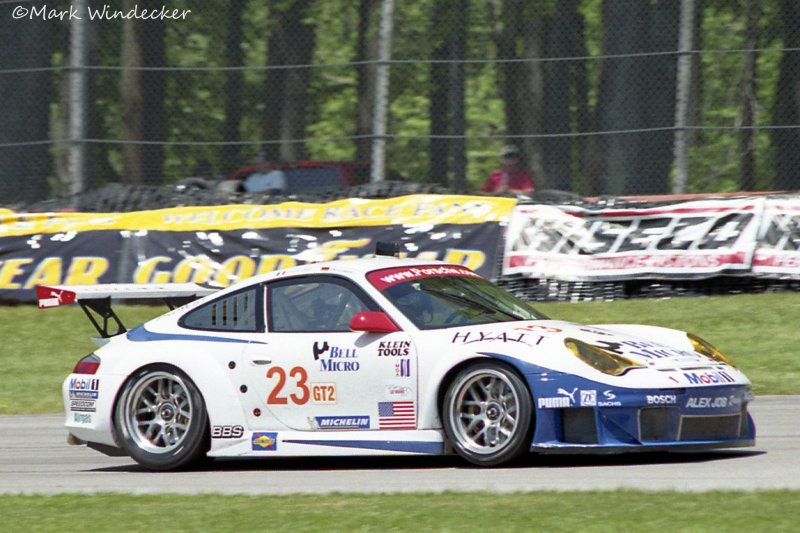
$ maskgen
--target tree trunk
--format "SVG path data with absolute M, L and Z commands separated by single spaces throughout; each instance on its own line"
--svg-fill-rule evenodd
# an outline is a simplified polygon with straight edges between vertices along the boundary
M 431 24 L 433 45 L 432 56 L 433 62 L 430 69 L 429 109 L 431 138 L 429 152 L 429 182 L 452 187 L 461 192 L 466 191 L 466 151 L 464 137 L 466 129 L 465 108 L 465 75 L 463 62 L 467 54 L 468 12 L 468 0 L 456 0 L 452 2 L 437 2 L 433 4 Z
M 122 59 L 123 70 L 121 90 L 122 102 L 122 139 L 131 142 L 123 145 L 123 181 L 127 183 L 159 184 L 163 182 L 164 147 L 160 144 L 139 144 L 140 141 L 162 142 L 166 140 L 166 122 L 164 105 L 165 91 L 165 76 L 163 70 L 142 70 L 148 68 L 162 68 L 166 65 L 164 41 L 165 25 L 161 20 L 146 20 L 131 18 L 124 21 Z M 157 10 L 161 8 L 160 0 L 124 0 L 123 10 L 128 11 L 136 7 Z
M 669 191 L 669 173 L 672 156 L 672 132 L 668 130 L 640 133 L 631 130 L 647 128 L 670 128 L 674 119 L 675 75 L 675 58 L 666 56 L 646 56 L 642 57 L 615 57 L 603 61 L 597 107 L 598 127 L 600 131 L 620 132 L 605 135 L 599 144 L 603 160 L 603 193 L 612 195 L 665 193 Z M 678 38 L 679 2 L 661 0 L 653 2 L 606 0 L 603 2 L 604 46 L 603 55 L 621 55 L 676 50 Z
M 741 104 L 740 115 L 741 119 L 740 142 L 740 191 L 751 191 L 755 190 L 756 179 L 755 174 L 755 133 L 753 129 L 756 117 L 756 99 L 757 83 L 756 76 L 757 70 L 759 34 L 759 21 L 761 14 L 760 0 L 746 0 L 745 12 L 746 22 L 746 35 L 744 59 L 742 74 Z
M 50 104 L 54 100 L 52 92 L 52 74 L 47 71 L 4 73 L 0 78 L 0 100 L 3 104 L 3 125 L 0 129 L 0 143 L 42 143 L 0 147 L 0 199 L 5 206 L 18 202 L 31 202 L 48 198 L 48 180 L 52 167 L 48 141 L 50 137 Z M 34 19 L 21 21 L 14 21 L 11 13 L 16 4 L 7 3 L 0 6 L 0 69 L 45 69 L 51 67 L 51 46 L 52 22 Z M 47 6 L 46 2 L 37 1 L 24 4 L 29 8 Z
M 453 188 L 458 192 L 466 192 L 467 185 L 466 178 L 466 144 L 465 140 L 466 128 L 465 103 L 465 92 L 466 88 L 464 63 L 454 61 L 463 61 L 467 54 L 467 43 L 469 23 L 468 12 L 469 0 L 456 0 L 455 5 L 454 17 L 455 27 L 451 34 L 450 57 L 454 62 L 450 66 L 450 77 L 449 96 L 452 140 L 450 144 L 450 156 L 453 167 Z
M 292 160 L 305 159 L 305 143 L 293 141 L 305 138 L 306 124 L 306 107 L 308 103 L 307 93 L 311 77 L 311 69 L 306 66 L 289 68 L 277 68 L 268 70 L 265 82 L 265 110 L 263 120 L 264 138 L 269 141 L 281 141 L 268 144 L 265 148 L 269 158 L 277 160 Z M 274 23 L 268 42 L 268 67 L 283 67 L 291 65 L 311 65 L 315 43 L 314 25 L 308 22 L 308 11 L 312 0 L 299 0 L 288 4 L 280 1 L 273 2 L 270 9 Z
M 544 42 L 546 31 L 544 19 L 534 11 L 537 6 L 521 0 L 503 0 L 500 18 L 503 27 L 496 35 L 496 42 L 499 60 L 512 60 L 500 64 L 500 93 L 505 105 L 506 131 L 510 143 L 517 144 L 521 149 L 524 162 L 538 183 L 545 183 L 543 150 L 541 141 L 531 137 L 523 137 L 543 133 L 544 82 L 543 65 L 538 61 L 520 62 L 515 60 L 525 58 L 533 59 L 544 57 Z
M 231 70 L 226 72 L 224 101 L 225 115 L 222 133 L 222 139 L 233 144 L 227 144 L 222 147 L 220 155 L 220 163 L 222 168 L 238 168 L 240 155 L 239 144 L 234 144 L 240 140 L 240 126 L 242 115 L 242 93 L 244 78 L 242 70 Z M 241 1 L 235 1 L 228 4 L 227 32 L 225 46 L 226 67 L 241 67 L 244 63 L 244 55 L 242 47 L 243 34 L 242 15 L 245 3 Z
M 372 23 L 378 4 L 378 0 L 360 0 L 358 7 L 358 26 L 355 61 L 362 64 L 357 66 L 357 90 L 355 135 L 359 138 L 355 141 L 356 153 L 356 159 L 360 161 L 371 161 L 371 151 L 372 141 L 370 137 L 372 130 L 374 111 L 376 67 L 375 61 L 377 57 L 378 42 L 377 37 L 377 31 Z
M 572 122 L 571 118 L 572 86 L 574 79 L 571 73 L 578 65 L 573 62 L 561 60 L 550 63 L 546 68 L 545 91 L 545 131 L 549 134 L 568 134 L 571 130 Z M 556 5 L 556 9 L 551 26 L 553 30 L 548 33 L 548 56 L 558 58 L 576 57 L 580 48 L 578 39 L 582 37 L 583 21 L 577 11 L 578 5 L 577 0 L 559 0 Z M 552 188 L 567 191 L 571 189 L 571 151 L 572 143 L 568 136 L 551 138 L 544 141 L 544 168 L 548 181 L 537 184 L 538 188 Z
M 432 57 L 432 63 L 430 67 L 430 84 L 429 101 L 430 131 L 431 135 L 429 153 L 429 182 L 447 186 L 449 176 L 448 149 L 449 143 L 444 137 L 448 135 L 450 131 L 448 96 L 451 70 L 448 64 L 444 63 L 450 56 L 450 35 L 454 27 L 454 22 L 450 19 L 452 11 L 446 2 L 434 2 L 432 8 L 431 30 L 433 34 L 429 37 L 433 40 Z
M 797 126 L 800 122 L 800 54 L 797 50 L 800 46 L 800 34 L 797 30 L 800 26 L 800 5 L 794 0 L 781 0 L 780 7 L 782 26 L 783 45 L 784 51 L 781 58 L 773 112 L 773 125 L 780 127 L 772 132 L 771 141 L 775 149 L 775 177 L 774 188 L 778 190 L 796 190 L 800 188 L 800 130 Z

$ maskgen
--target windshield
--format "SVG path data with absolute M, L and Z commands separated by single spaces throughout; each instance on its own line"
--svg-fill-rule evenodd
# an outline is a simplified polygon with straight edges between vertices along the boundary
M 390 284 L 381 283 L 387 276 L 380 277 L 380 272 L 370 274 L 370 279 L 392 303 L 399 310 L 420 329 L 431 329 L 501 322 L 548 318 L 527 303 L 506 292 L 464 268 L 468 275 L 440 275 L 415 277 L 406 281 L 394 281 Z M 393 279 L 403 278 L 398 276 Z

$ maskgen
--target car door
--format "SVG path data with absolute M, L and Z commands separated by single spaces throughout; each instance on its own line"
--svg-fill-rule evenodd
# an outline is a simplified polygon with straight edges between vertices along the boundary
M 349 331 L 350 319 L 359 312 L 380 310 L 376 303 L 351 280 L 333 275 L 318 275 L 279 280 L 268 284 L 266 297 L 267 323 L 266 344 L 250 344 L 247 349 L 250 371 L 257 373 L 249 382 L 258 384 L 258 393 L 269 411 L 280 423 L 293 429 L 315 431 L 394 429 L 415 429 L 417 413 L 417 352 L 409 334 L 401 331 L 388 333 Z

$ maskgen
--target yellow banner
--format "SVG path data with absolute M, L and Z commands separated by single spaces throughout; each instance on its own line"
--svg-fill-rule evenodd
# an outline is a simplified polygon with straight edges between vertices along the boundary
M 275 228 L 311 228 L 438 224 L 473 224 L 508 221 L 517 199 L 458 195 L 411 195 L 384 200 L 345 199 L 322 204 L 291 202 L 269 205 L 240 205 L 185 207 L 126 213 L 16 213 L 0 211 L 0 237 L 33 234 L 46 234 L 106 230 L 196 231 Z

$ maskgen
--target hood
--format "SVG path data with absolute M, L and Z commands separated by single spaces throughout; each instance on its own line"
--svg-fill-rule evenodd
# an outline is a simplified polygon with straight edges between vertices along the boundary
M 596 381 L 618 386 L 668 388 L 712 385 L 717 384 L 749 384 L 747 378 L 735 367 L 725 362 L 721 355 L 715 359 L 696 350 L 687 332 L 666 328 L 636 325 L 583 325 L 564 321 L 538 320 L 492 324 L 447 330 L 453 344 L 461 348 L 488 355 L 498 355 L 520 361 L 523 372 L 541 372 L 535 368 L 574 374 Z M 710 346 L 705 352 L 718 355 L 714 348 Z M 524 362 L 533 365 L 526 369 Z

